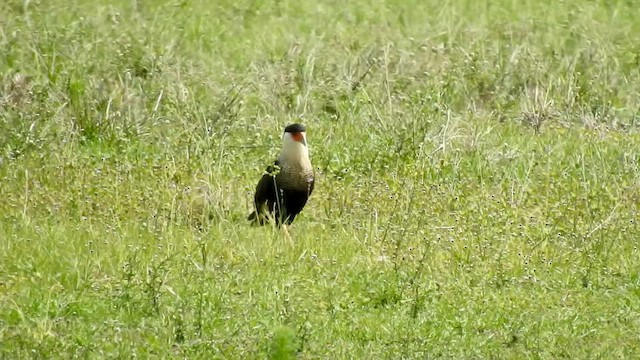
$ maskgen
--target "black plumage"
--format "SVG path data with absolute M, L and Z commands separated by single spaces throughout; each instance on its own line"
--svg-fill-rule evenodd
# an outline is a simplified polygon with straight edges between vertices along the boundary
M 285 133 L 304 133 L 306 132 L 306 128 L 301 124 L 295 123 L 287 126 L 284 130 Z

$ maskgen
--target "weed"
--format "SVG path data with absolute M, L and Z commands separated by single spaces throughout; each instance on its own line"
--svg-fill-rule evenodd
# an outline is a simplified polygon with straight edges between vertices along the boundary
M 632 2 L 491 2 L 357 1 L 352 3 L 297 1 L 111 1 L 79 0 L 71 7 L 58 2 L 10 1 L 0 2 L 0 267 L 0 358 L 144 357 L 227 358 L 637 358 L 639 329 L 638 218 L 640 213 L 639 58 L 640 28 Z M 283 127 L 293 121 L 305 123 L 318 182 L 312 198 L 290 231 L 293 245 L 276 228 L 253 228 L 246 223 L 256 179 L 277 154 Z

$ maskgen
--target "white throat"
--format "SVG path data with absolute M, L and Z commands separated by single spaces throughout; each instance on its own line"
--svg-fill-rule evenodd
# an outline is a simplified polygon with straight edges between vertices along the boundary
M 307 146 L 299 142 L 292 139 L 290 134 L 286 133 L 284 137 L 283 145 L 282 150 L 280 157 L 281 163 L 287 164 L 291 166 L 301 165 L 305 165 L 310 164 L 309 156 L 309 152 Z
M 283 138 L 283 145 L 281 154 L 279 160 L 281 167 L 285 167 L 295 170 L 306 172 L 313 169 L 312 168 L 309 156 L 309 151 L 306 142 L 306 134 L 302 133 L 303 137 L 303 142 L 296 141 L 290 133 L 284 133 Z

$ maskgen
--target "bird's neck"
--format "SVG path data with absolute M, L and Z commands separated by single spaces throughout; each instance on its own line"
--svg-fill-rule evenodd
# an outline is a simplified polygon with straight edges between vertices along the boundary
M 308 147 L 298 142 L 289 141 L 285 141 L 283 145 L 280 157 L 280 162 L 288 164 L 292 166 L 299 165 L 303 165 L 310 164 Z
M 279 159 L 280 170 L 289 177 L 291 177 L 291 181 L 302 184 L 306 184 L 313 179 L 313 168 L 309 156 L 308 148 L 302 144 L 296 143 L 292 144 L 290 143 L 285 145 Z
M 311 164 L 308 152 L 305 147 L 304 149 L 295 149 L 298 151 L 288 151 L 282 153 L 279 160 L 280 164 L 288 167 L 295 168 L 304 169 L 311 168 Z

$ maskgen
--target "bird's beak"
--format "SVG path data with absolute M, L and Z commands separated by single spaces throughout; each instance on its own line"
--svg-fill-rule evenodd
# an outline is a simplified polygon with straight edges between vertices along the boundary
M 306 140 L 305 136 L 303 132 L 295 132 L 297 133 L 292 133 L 292 136 L 293 140 L 294 140 L 301 143 L 306 146 Z

